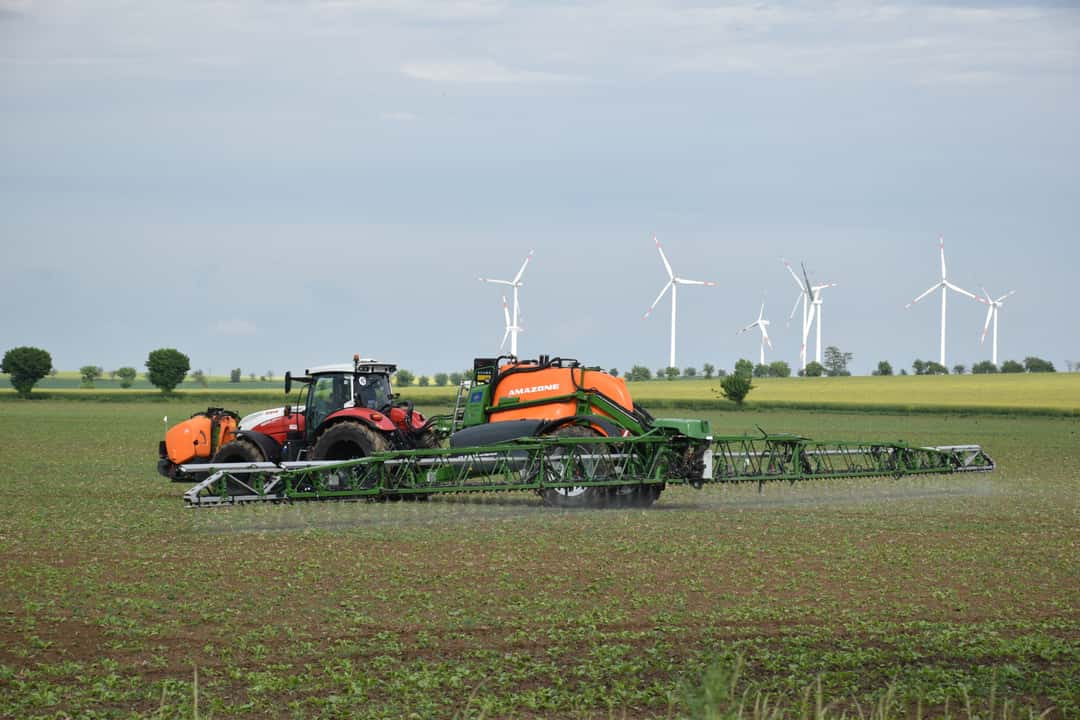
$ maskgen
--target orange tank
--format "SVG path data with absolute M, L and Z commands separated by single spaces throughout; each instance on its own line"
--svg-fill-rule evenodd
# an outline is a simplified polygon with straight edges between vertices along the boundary
M 214 451 L 234 438 L 237 427 L 237 421 L 233 414 L 208 412 L 199 413 L 169 429 L 165 436 L 165 443 L 168 459 L 178 465 L 197 459 L 210 459 Z M 216 431 L 217 437 L 213 438 Z
M 490 422 L 530 419 L 554 420 L 582 414 L 608 414 L 597 408 L 580 408 L 575 397 L 565 398 L 580 390 L 600 393 L 629 412 L 633 411 L 633 401 L 624 381 L 601 371 L 591 370 L 581 367 L 546 367 L 538 370 L 535 364 L 521 363 L 501 367 L 492 393 Z M 514 408 L 519 403 L 527 403 L 545 400 L 553 400 L 544 404 L 520 408 Z

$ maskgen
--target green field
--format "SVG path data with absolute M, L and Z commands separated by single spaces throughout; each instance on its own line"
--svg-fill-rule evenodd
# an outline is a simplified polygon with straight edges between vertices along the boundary
M 533 495 L 450 496 L 425 503 L 347 503 L 185 510 L 182 491 L 153 472 L 164 414 L 178 419 L 206 406 L 198 396 L 171 402 L 6 402 L 0 405 L 0 473 L 9 495 L 0 512 L 0 717 L 654 717 L 707 716 L 700 702 L 742 658 L 736 696 L 789 709 L 789 717 L 815 717 L 799 708 L 807 690 L 820 681 L 822 702 L 855 718 L 886 702 L 897 716 L 989 717 L 1027 718 L 1029 710 L 1053 718 L 1080 717 L 1080 421 L 1074 418 L 786 411 L 703 412 L 720 432 L 754 431 L 754 424 L 824 438 L 899 439 L 938 444 L 981 442 L 1000 464 L 993 474 L 771 486 L 668 489 L 653 510 L 558 511 L 541 507 Z M 251 400 L 234 408 L 245 413 L 262 405 Z

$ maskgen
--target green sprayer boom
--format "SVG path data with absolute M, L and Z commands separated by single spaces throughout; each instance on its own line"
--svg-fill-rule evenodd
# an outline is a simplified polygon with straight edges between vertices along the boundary
M 697 438 L 667 427 L 644 435 L 628 437 L 528 437 L 497 445 L 387 452 L 345 462 L 237 463 L 195 466 L 190 469 L 211 474 L 184 494 L 187 505 L 197 507 L 253 502 L 425 498 L 434 494 L 560 489 L 605 488 L 608 506 L 637 506 L 652 489 L 654 497 L 667 484 L 687 484 L 699 488 L 706 484 L 785 481 L 793 483 L 813 479 L 884 477 L 993 471 L 995 462 L 977 445 L 921 447 L 895 442 L 823 442 L 792 435 L 730 436 Z

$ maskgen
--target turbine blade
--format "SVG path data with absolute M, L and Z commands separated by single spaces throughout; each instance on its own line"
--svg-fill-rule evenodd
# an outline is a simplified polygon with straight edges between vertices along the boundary
M 797 296 L 790 315 L 788 319 L 788 325 L 794 317 L 799 305 L 800 301 L 804 299 L 804 295 L 801 291 Z
M 939 236 L 940 263 L 941 265 L 941 275 L 943 282 L 946 278 L 946 265 L 944 253 L 944 243 L 943 236 Z
M 790 273 L 801 291 L 806 292 L 802 282 L 798 277 L 794 270 L 786 259 L 782 259 L 783 263 Z
M 654 240 L 657 250 L 658 250 L 670 279 L 674 281 L 675 276 L 671 267 L 664 253 L 661 245 L 654 234 Z
M 505 331 L 501 342 L 498 349 L 502 350 L 505 346 L 506 342 L 510 335 L 511 329 L 510 327 L 507 327 Z
M 651 313 L 663 297 L 675 282 L 671 279 L 664 287 L 642 318 L 648 318 Z
M 994 305 L 990 303 L 988 310 L 985 321 L 984 327 L 981 334 L 980 345 L 984 342 L 989 328 L 994 311 Z
M 757 325 L 757 323 L 756 322 L 748 325 L 739 330 L 738 330 L 736 334 L 741 334 L 746 332 L 751 329 Z
M 920 301 L 933 292 L 942 287 L 943 283 L 939 282 L 927 290 L 917 297 L 911 302 L 904 307 L 909 308 Z
M 995 302 L 996 304 L 1000 304 L 1006 299 L 1017 292 L 1014 290 L 1012 290 L 998 298 Z
M 977 300 L 986 304 L 993 304 L 993 301 L 990 295 L 984 286 L 980 285 L 980 289 L 981 289 L 985 298 L 981 297 L 978 297 Z
M 801 266 L 803 271 L 803 275 L 806 282 L 805 287 L 808 295 L 812 289 L 804 263 L 802 263 Z
M 758 321 L 759 323 L 763 319 L 764 303 L 764 301 L 761 305 L 759 312 Z
M 769 348 L 772 349 L 772 345 L 766 329 L 765 325 L 759 325 L 764 341 L 768 344 Z
M 683 285 L 714 286 L 718 284 L 711 281 L 705 281 L 691 280 L 675 277 L 677 278 L 673 278 L 673 282 Z
M 535 250 L 530 250 L 521 267 L 517 274 L 511 284 L 518 284 L 526 268 L 533 256 Z
M 967 296 L 972 299 L 978 300 L 978 297 L 972 293 L 957 286 L 947 281 L 943 281 L 943 284 L 950 289 L 954 291 L 962 294 Z
M 513 282 L 504 280 L 494 279 L 490 278 L 480 277 L 479 279 L 481 282 L 511 286 L 514 284 Z
M 507 300 L 505 296 L 502 297 L 505 324 L 508 329 L 511 325 L 510 313 Z

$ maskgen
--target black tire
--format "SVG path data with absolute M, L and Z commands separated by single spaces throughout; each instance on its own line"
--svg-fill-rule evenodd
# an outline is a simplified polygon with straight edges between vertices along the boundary
M 373 454 L 388 451 L 390 444 L 386 436 L 376 432 L 359 422 L 347 421 L 333 425 L 322 433 L 315 443 L 312 453 L 313 460 L 346 460 L 366 457 Z
M 213 463 L 245 463 L 264 462 L 266 459 L 261 449 L 253 443 L 244 439 L 237 439 L 227 443 L 220 448 L 213 458 Z M 236 484 L 232 478 L 226 478 L 225 483 L 228 494 L 232 496 L 249 495 L 253 492 L 246 487 Z M 250 478 L 239 474 L 234 477 L 249 483 L 254 482 Z
M 433 429 L 429 428 L 420 432 L 415 435 L 415 443 L 417 449 L 432 449 L 442 447 L 437 434 Z
M 212 462 L 220 463 L 264 462 L 266 459 L 259 447 L 252 442 L 242 439 L 238 439 L 229 442 L 222 446 L 215 455 Z
M 544 504 L 550 507 L 571 508 L 597 508 L 607 506 L 609 497 L 609 489 L 605 487 L 571 487 L 569 488 L 547 488 L 541 491 Z M 590 427 L 569 425 L 557 429 L 544 435 L 563 437 L 602 437 L 601 433 Z M 547 461 L 559 466 L 560 460 L 574 464 L 591 462 L 574 457 L 580 453 L 580 449 L 557 447 L 552 450 Z

